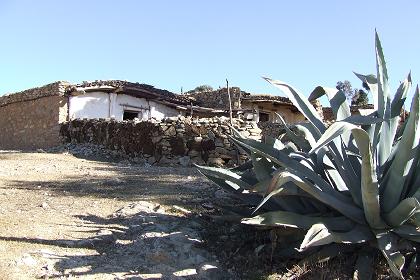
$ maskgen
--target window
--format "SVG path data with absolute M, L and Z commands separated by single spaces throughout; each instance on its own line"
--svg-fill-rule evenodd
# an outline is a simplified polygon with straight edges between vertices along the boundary
M 260 112 L 259 115 L 259 122 L 265 122 L 269 121 L 269 115 L 268 113 L 264 113 Z
M 134 111 L 130 111 L 124 110 L 123 115 L 123 120 L 132 120 L 136 118 L 139 118 L 139 112 Z

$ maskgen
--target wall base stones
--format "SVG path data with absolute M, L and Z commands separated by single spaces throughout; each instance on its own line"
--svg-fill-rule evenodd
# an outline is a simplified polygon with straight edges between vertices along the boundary
M 158 121 L 148 121 L 144 122 L 128 121 L 118 122 L 111 120 L 72 120 L 61 125 L 60 133 L 63 141 L 67 143 L 89 143 L 103 146 L 112 150 L 117 150 L 132 157 L 142 158 L 151 164 L 171 165 L 176 164 L 188 166 L 193 163 L 197 164 L 219 166 L 233 166 L 244 162 L 247 158 L 244 152 L 236 147 L 229 138 L 231 134 L 228 117 L 220 117 L 196 119 L 181 117 L 174 117 Z M 257 140 L 261 140 L 261 131 L 255 122 L 234 119 L 234 127 L 246 136 Z

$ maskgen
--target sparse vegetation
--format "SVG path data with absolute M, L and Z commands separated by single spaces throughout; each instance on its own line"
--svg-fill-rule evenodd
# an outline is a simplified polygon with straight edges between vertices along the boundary
M 353 88 L 351 84 L 348 80 L 343 81 L 338 81 L 336 85 L 336 89 L 342 91 L 345 95 L 348 101 L 351 105 L 358 106 L 367 105 L 369 102 L 368 94 L 362 89 Z M 364 83 L 363 84 L 364 89 L 369 90 L 368 86 Z
M 395 277 L 404 278 L 403 271 L 409 272 L 416 268 L 420 235 L 420 128 L 420 102 L 418 86 L 414 94 L 409 117 L 404 125 L 399 129 L 401 110 L 412 83 L 410 74 L 400 85 L 394 96 L 390 96 L 387 69 L 380 41 L 376 33 L 376 48 L 377 76 L 356 74 L 374 95 L 375 112 L 368 116 L 352 116 L 343 90 L 331 88 L 317 87 L 307 100 L 291 86 L 283 82 L 266 78 L 266 80 L 284 92 L 309 121 L 296 126 L 304 137 L 299 137 L 289 129 L 286 134 L 292 142 L 284 143 L 277 139 L 270 139 L 264 143 L 242 137 L 239 131 L 232 140 L 249 154 L 251 161 L 239 167 L 230 170 L 207 167 L 198 167 L 205 176 L 225 189 L 234 193 L 241 199 L 254 207 L 252 216 L 249 212 L 243 212 L 242 224 L 277 228 L 280 235 L 286 227 L 305 230 L 306 234 L 299 240 L 299 235 L 294 233 L 295 240 L 288 239 L 289 248 L 283 248 L 283 255 L 294 257 L 299 256 L 309 261 L 335 257 L 340 254 L 342 244 L 357 253 L 358 258 L 355 262 L 355 279 L 368 279 L 372 277 L 372 263 L 376 254 L 381 252 Z M 328 129 L 309 102 L 324 95 L 329 98 L 336 121 Z
M 203 92 L 210 92 L 214 90 L 210 85 L 202 85 L 198 86 L 192 90 L 187 91 L 186 94 L 192 93 Z

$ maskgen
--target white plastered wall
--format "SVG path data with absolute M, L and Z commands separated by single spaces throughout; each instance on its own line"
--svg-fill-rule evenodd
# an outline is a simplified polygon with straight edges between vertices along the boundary
M 69 101 L 69 113 L 70 119 L 95 118 L 109 118 L 109 94 L 102 92 L 90 92 L 85 94 L 73 96 L 70 96 Z
M 144 98 L 137 98 L 129 95 L 121 94 L 98 92 L 89 92 L 82 95 L 70 96 L 69 113 L 71 119 L 90 118 L 113 118 L 119 121 L 123 121 L 123 116 L 124 110 L 127 110 L 142 113 L 138 115 L 143 120 L 147 120 L 152 117 L 159 120 L 168 117 L 177 116 L 181 113 L 175 109 L 153 101 L 149 101 Z

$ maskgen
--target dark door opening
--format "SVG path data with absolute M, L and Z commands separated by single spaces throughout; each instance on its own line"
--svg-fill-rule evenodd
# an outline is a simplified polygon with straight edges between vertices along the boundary
M 269 120 L 269 114 L 265 113 L 259 113 L 259 122 L 268 122 Z
M 124 110 L 123 115 L 123 120 L 134 120 L 134 119 L 139 117 L 139 112 L 132 111 L 128 111 Z

